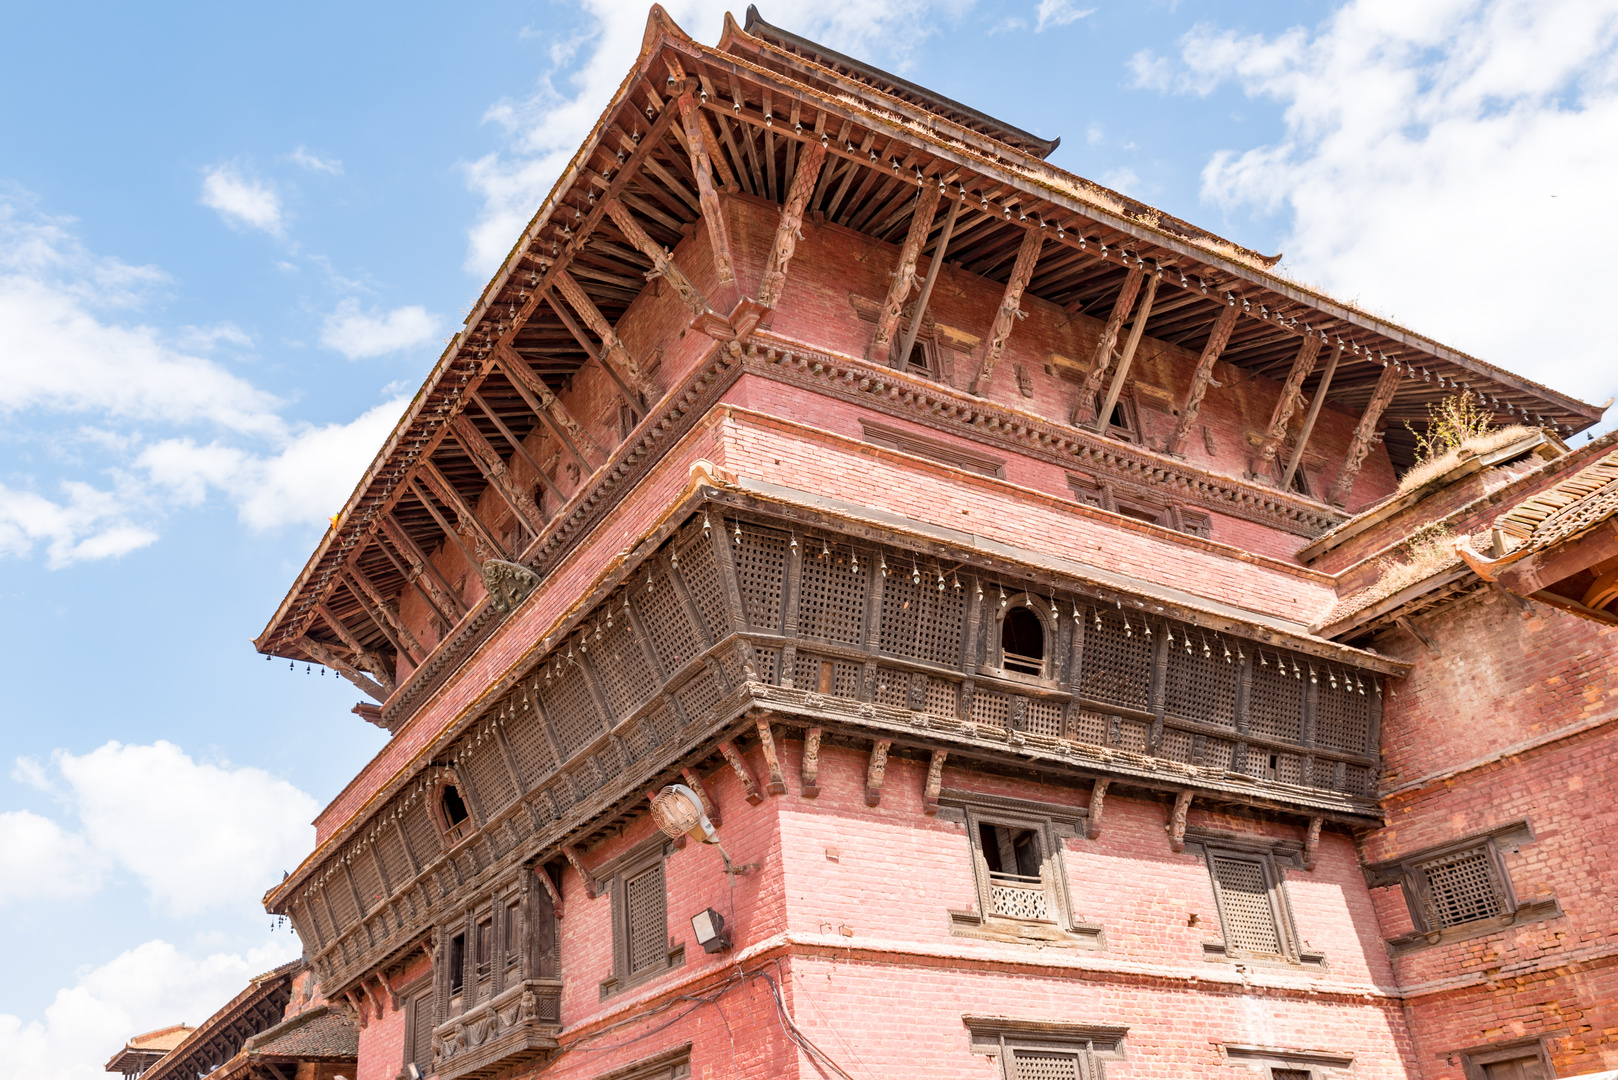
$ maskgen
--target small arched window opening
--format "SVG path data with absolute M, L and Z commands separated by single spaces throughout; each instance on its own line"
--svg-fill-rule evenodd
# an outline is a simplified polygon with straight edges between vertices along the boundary
M 1001 667 L 1008 671 L 1040 677 L 1045 674 L 1046 636 L 1044 624 L 1030 608 L 1025 606 L 1013 606 L 1007 612 L 1001 625 Z
M 441 798 L 446 824 L 451 828 L 455 828 L 468 819 L 470 815 L 462 798 L 454 785 L 446 785 L 443 790 Z
M 446 848 L 462 841 L 474 830 L 467 804 L 455 783 L 445 783 L 437 791 L 435 818 Z

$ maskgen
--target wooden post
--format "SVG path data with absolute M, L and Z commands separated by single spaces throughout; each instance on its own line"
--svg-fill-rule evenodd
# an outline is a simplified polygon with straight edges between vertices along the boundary
M 939 795 L 941 790 L 942 770 L 949 752 L 936 748 L 932 753 L 923 794 L 924 812 L 928 815 L 935 815 L 939 809 Z
M 389 541 L 410 566 L 412 579 L 421 583 L 446 620 L 452 624 L 459 621 L 468 611 L 466 604 L 453 589 L 390 511 L 381 516 L 380 524 Z
M 704 787 L 700 777 L 693 768 L 684 768 L 681 773 L 687 785 L 696 793 L 703 804 L 704 810 L 713 826 L 718 827 L 722 825 L 722 817 L 720 808 L 714 799 L 709 796 Z
M 703 137 L 700 109 L 688 90 L 680 95 L 677 102 L 686 135 L 692 170 L 695 176 L 702 215 L 712 247 L 715 271 L 720 287 L 716 298 L 721 305 L 720 314 L 727 314 L 740 298 L 737 287 L 728 226 L 712 175 L 713 166 L 707 142 Z
M 419 665 L 427 652 L 400 617 L 388 606 L 380 591 L 357 565 L 359 556 L 369 545 L 357 545 L 355 552 L 341 569 L 340 574 L 348 579 L 353 592 L 380 627 L 386 624 L 385 630 L 398 648 L 409 656 L 413 664 Z
M 672 254 L 650 237 L 618 199 L 610 199 L 606 205 L 607 213 L 629 242 L 654 263 L 653 273 L 667 281 L 695 317 L 709 310 L 707 300 L 675 263 Z
M 554 918 L 560 920 L 563 916 L 563 903 L 559 892 L 555 884 L 551 879 L 548 872 L 543 865 L 535 865 L 532 869 L 535 876 L 540 881 L 552 904 Z
M 1355 430 L 1347 455 L 1330 493 L 1330 501 L 1337 506 L 1345 505 L 1353 487 L 1354 482 L 1373 441 L 1378 437 L 1381 417 L 1397 392 L 1402 373 L 1391 363 L 1383 372 L 1376 385 L 1372 396 Z
M 892 740 L 879 740 L 874 743 L 870 754 L 866 785 L 865 799 L 867 806 L 876 806 L 880 803 L 881 791 L 885 777 L 885 767 Z
M 773 795 L 785 795 L 787 790 L 770 721 L 767 716 L 755 717 L 755 724 L 768 770 L 767 791 Z
M 316 606 L 316 611 L 338 636 L 354 655 L 391 694 L 395 686 L 394 679 L 385 661 L 379 656 L 364 647 L 335 614 L 331 612 L 326 603 L 322 602 Z
M 1091 798 L 1088 809 L 1086 835 L 1088 839 L 1094 840 L 1100 836 L 1106 795 L 1111 781 L 1104 779 L 1098 779 L 1093 784 Z
M 758 805 L 763 798 L 758 785 L 746 763 L 734 745 L 730 740 L 723 740 L 718 743 L 718 748 L 742 784 L 747 802 L 751 805 Z
M 1275 478 L 1275 460 L 1280 446 L 1286 435 L 1288 424 L 1301 394 L 1303 382 L 1311 373 L 1321 345 L 1321 337 L 1316 333 L 1308 333 L 1300 347 L 1275 407 L 1263 441 L 1252 462 L 1251 472 L 1255 478 L 1272 482 Z
M 1236 323 L 1240 308 L 1227 303 L 1219 315 L 1194 372 L 1190 389 L 1174 432 L 1170 438 L 1167 449 L 1170 454 L 1179 454 L 1196 423 L 1202 402 L 1210 382 L 1215 365 L 1227 344 Z
M 758 303 L 767 308 L 772 308 L 779 302 L 786 281 L 788 265 L 795 252 L 796 242 L 800 235 L 802 219 L 826 156 L 826 146 L 812 140 L 805 146 L 783 206 L 769 260 L 760 285 Z
M 1094 430 L 1104 433 L 1107 429 L 1111 415 L 1132 367 L 1132 362 L 1148 321 L 1159 283 L 1159 279 L 1153 275 L 1148 283 L 1107 393 L 1093 422 Z
M 819 750 L 822 731 L 821 727 L 809 727 L 805 734 L 803 756 L 801 770 L 802 781 L 800 790 L 803 797 L 808 798 L 817 797 L 819 793 L 818 782 Z
M 391 693 L 392 681 L 388 680 L 389 685 L 385 686 L 348 664 L 327 647 L 307 637 L 301 637 L 296 643 L 298 647 L 311 656 L 318 662 L 335 671 L 346 680 L 379 703 L 385 703 Z
M 1165 827 L 1170 834 L 1171 851 L 1178 853 L 1184 850 L 1184 836 L 1188 812 L 1194 793 L 1188 788 L 1178 793 L 1169 821 Z
M 558 507 L 566 501 L 564 495 L 529 452 L 522 439 L 515 434 L 480 394 L 472 390 L 468 396 L 490 421 L 501 435 L 513 446 L 515 455 L 521 457 L 534 472 L 536 480 L 552 497 Z M 543 510 L 535 499 L 536 507 L 540 512 L 542 521 L 549 521 Z M 539 410 L 530 406 L 537 420 Z
M 898 354 L 902 364 L 908 359 L 918 334 L 936 281 L 943 264 L 949 241 L 952 235 L 962 204 L 961 200 L 952 200 L 937 244 L 930 258 L 929 268 L 914 308 L 910 322 Z
M 1308 440 L 1322 407 L 1344 347 L 1340 341 L 1331 352 L 1297 438 L 1295 445 L 1286 465 L 1279 485 L 1282 490 L 1290 490 Z
M 986 344 L 983 361 L 970 389 L 973 394 L 981 394 L 987 386 L 1000 359 L 1016 318 L 1020 315 L 1020 299 L 1034 271 L 1044 239 L 1039 228 L 1028 228 L 1025 233 Z
M 940 196 L 935 184 L 924 181 L 915 206 L 905 240 L 901 248 L 899 259 L 882 308 L 868 358 L 874 363 L 886 363 L 895 368 L 905 361 L 903 355 L 895 358 L 891 354 L 893 336 L 897 331 L 906 301 L 916 282 L 915 268 L 922 248 L 929 234 Z
M 456 532 L 473 541 L 474 546 L 484 546 L 490 555 L 472 560 L 474 566 L 479 566 L 488 557 L 510 558 L 511 554 L 497 541 L 484 523 L 449 480 L 442 474 L 431 459 L 424 459 L 417 475 L 443 504 L 455 513 L 457 520 Z
M 1087 425 L 1093 419 L 1097 396 L 1112 361 L 1114 348 L 1125 319 L 1134 305 L 1144 274 L 1138 267 L 1129 271 L 1096 347 L 1072 417 L 1075 426 Z
M 587 897 L 593 900 L 599 893 L 599 885 L 586 867 L 576 849 L 570 845 L 562 845 L 561 852 L 583 881 Z

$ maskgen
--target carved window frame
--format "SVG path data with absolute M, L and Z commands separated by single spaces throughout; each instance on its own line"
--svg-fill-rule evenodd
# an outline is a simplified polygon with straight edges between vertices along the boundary
M 1060 640 L 1059 628 L 1049 614 L 1049 600 L 1033 593 L 1023 592 L 1008 597 L 1005 605 L 994 608 L 994 622 L 990 644 L 994 675 L 1005 679 L 1054 688 L 1059 687 L 1055 672 L 1060 669 L 1056 653 Z M 1038 621 L 1045 639 L 1040 675 L 1006 668 L 1003 643 L 1004 621 L 1016 607 L 1030 611 Z
M 684 944 L 675 945 L 670 937 L 667 883 L 667 860 L 673 849 L 672 843 L 660 835 L 641 843 L 597 871 L 597 878 L 610 895 L 613 972 L 599 984 L 601 1000 L 665 974 L 684 964 Z M 634 914 L 630 909 L 627 890 L 629 882 L 654 869 L 661 871 L 664 892 L 663 903 L 664 920 L 659 939 L 667 945 L 660 961 L 639 970 L 630 970 L 630 937 L 632 933 L 631 919 Z
M 1017 1052 L 1065 1056 L 1075 1063 L 1080 1080 L 1105 1080 L 1105 1061 L 1126 1060 L 1125 1043 L 1128 1028 L 1121 1026 L 1063 1023 L 968 1014 L 962 1018 L 969 1031 L 970 1052 L 993 1058 L 1001 1080 L 1018 1080 L 1023 1075 L 1016 1065 Z
M 453 767 L 445 767 L 432 783 L 427 791 L 427 804 L 431 820 L 438 833 L 443 852 L 447 855 L 477 833 L 478 829 L 472 798 L 467 794 L 467 786 Z M 467 812 L 467 817 L 457 824 L 452 825 L 443 806 L 444 789 L 454 787 Z
M 1537 1062 L 1546 1079 L 1556 1076 L 1546 1047 L 1544 1036 L 1513 1040 L 1454 1052 L 1450 1057 L 1459 1055 L 1466 1080 L 1487 1080 L 1485 1066 L 1532 1059 Z
M 1221 933 L 1221 942 L 1203 942 L 1204 960 L 1325 969 L 1325 954 L 1305 947 L 1298 932 L 1286 885 L 1284 868 L 1302 869 L 1303 863 L 1297 845 L 1262 838 L 1187 833 L 1187 848 L 1199 851 L 1208 875 Z M 1256 951 L 1232 944 L 1231 920 L 1216 866 L 1216 859 L 1255 864 L 1263 876 L 1265 891 L 1281 951 L 1277 953 Z

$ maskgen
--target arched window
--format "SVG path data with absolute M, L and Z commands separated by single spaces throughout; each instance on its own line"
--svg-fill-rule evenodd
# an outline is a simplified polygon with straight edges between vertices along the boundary
M 1045 675 L 1046 637 L 1044 624 L 1031 608 L 1019 605 L 1008 608 L 1001 625 L 1001 667 L 1007 671 L 1041 677 Z
M 446 849 L 460 842 L 470 835 L 474 828 L 466 802 L 454 782 L 446 782 L 439 787 L 434 802 L 434 817 Z
M 442 791 L 441 799 L 446 824 L 451 828 L 456 827 L 469 818 L 469 814 L 462 798 L 454 785 L 446 785 Z

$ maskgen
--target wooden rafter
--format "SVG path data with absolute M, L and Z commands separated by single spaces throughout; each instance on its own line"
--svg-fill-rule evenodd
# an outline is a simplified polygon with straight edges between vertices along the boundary
M 520 394 L 584 471 L 591 472 L 605 460 L 605 454 L 562 403 L 533 371 L 525 360 L 513 349 L 502 344 L 495 347 L 498 362 Z
M 455 414 L 450 423 L 451 433 L 477 466 L 487 482 L 492 486 L 515 516 L 519 524 L 533 536 L 538 536 L 547 519 L 534 500 L 532 493 L 516 483 L 503 458 L 478 428 L 466 411 Z
M 1124 321 L 1132 308 L 1145 274 L 1138 267 L 1129 272 L 1113 304 L 1112 312 L 1104 328 L 1093 354 L 1091 364 L 1074 410 L 1073 422 L 1078 425 L 1090 424 L 1096 414 L 1096 398 L 1112 361 L 1115 346 Z
M 606 209 L 614 223 L 635 248 L 652 261 L 654 274 L 661 277 L 668 282 L 694 317 L 702 315 L 709 307 L 706 299 L 676 264 L 670 252 L 652 238 L 618 199 L 608 201 Z
M 1279 485 L 1284 490 L 1290 490 L 1304 451 L 1324 402 L 1343 351 L 1343 346 L 1340 342 L 1332 350 L 1296 440 L 1295 445 L 1284 469 Z
M 826 157 L 825 147 L 818 143 L 810 143 L 805 147 L 782 209 L 769 260 L 759 289 L 758 302 L 766 308 L 773 308 L 779 300 L 785 285 L 788 267 L 800 235 L 802 219 Z
M 1132 363 L 1149 320 L 1160 280 L 1154 276 L 1149 279 L 1137 313 L 1107 392 L 1092 424 L 1097 431 L 1105 432 L 1123 387 L 1132 367 Z
M 897 332 L 905 303 L 915 285 L 915 270 L 922 246 L 928 236 L 939 199 L 939 189 L 928 183 L 919 193 L 908 233 L 901 249 L 897 266 L 882 308 L 868 356 L 875 363 L 891 363 L 895 366 L 904 362 L 905 357 L 890 358 L 893 336 Z

